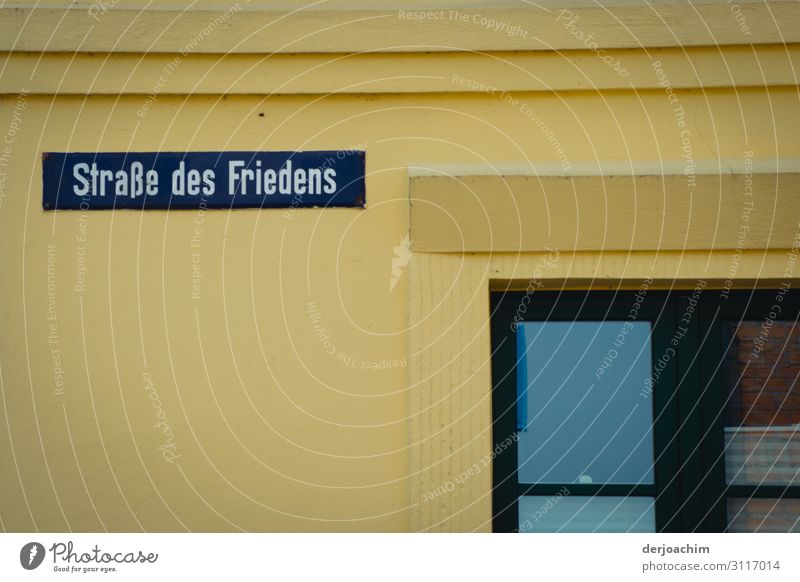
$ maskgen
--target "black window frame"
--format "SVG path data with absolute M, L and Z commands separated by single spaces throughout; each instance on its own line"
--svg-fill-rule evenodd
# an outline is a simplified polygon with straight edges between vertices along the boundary
M 666 291 L 650 289 L 652 282 L 624 291 L 568 291 L 496 292 L 490 293 L 492 366 L 493 474 L 493 532 L 518 532 L 518 499 L 524 495 L 557 495 L 566 485 L 570 495 L 633 496 L 655 497 L 656 532 L 723 532 L 727 527 L 727 497 L 800 498 L 800 486 L 732 485 L 725 484 L 724 435 L 724 355 L 729 346 L 724 343 L 724 321 L 763 321 L 781 293 L 781 311 L 775 321 L 797 321 L 800 314 L 800 293 L 786 288 L 754 291 L 715 290 L 701 280 L 693 289 Z M 516 323 L 526 321 L 590 321 L 627 320 L 633 304 L 638 303 L 635 321 L 651 321 L 652 367 L 661 366 L 651 396 L 654 424 L 654 485 L 584 484 L 522 484 L 518 482 L 516 439 L 516 414 L 517 398 Z M 681 335 L 673 356 L 663 365 L 658 364 L 680 328 Z M 686 322 L 687 307 L 692 306 L 690 320 Z

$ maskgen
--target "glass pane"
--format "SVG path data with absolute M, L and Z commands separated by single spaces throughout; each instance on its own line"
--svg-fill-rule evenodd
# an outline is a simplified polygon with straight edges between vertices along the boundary
M 651 377 L 650 322 L 607 321 L 603 322 L 524 322 L 517 329 L 518 387 L 521 391 L 518 402 L 520 438 L 518 444 L 519 481 L 523 483 L 598 483 L 653 484 L 653 467 L 652 402 L 646 387 Z
M 776 499 L 756 498 L 750 499 L 728 498 L 728 531 L 733 532 L 800 532 L 800 499 Z
M 776 321 L 768 326 L 761 322 L 726 323 L 726 343 L 729 347 L 725 362 L 725 380 L 727 397 L 725 437 L 726 441 L 726 476 L 728 484 L 765 484 L 800 485 L 800 392 L 797 381 L 800 370 L 800 328 L 793 323 Z
M 524 496 L 519 499 L 519 529 L 520 533 L 547 532 L 579 533 L 608 532 L 614 533 L 625 532 L 647 533 L 655 531 L 654 499 L 650 497 L 607 497 L 557 496 Z

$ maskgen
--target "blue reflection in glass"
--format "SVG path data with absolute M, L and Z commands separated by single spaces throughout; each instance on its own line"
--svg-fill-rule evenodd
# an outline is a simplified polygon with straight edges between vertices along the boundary
M 524 424 L 518 443 L 519 482 L 524 483 L 566 483 L 653 484 L 652 394 L 645 389 L 651 374 L 650 322 L 623 321 L 583 322 L 526 322 L 519 325 L 525 341 L 518 341 L 517 359 L 524 358 L 526 395 L 524 399 L 517 399 L 521 406 L 518 422 Z
M 519 501 L 519 533 L 553 532 L 566 533 L 643 533 L 655 532 L 655 502 L 653 497 L 633 497 L 601 496 L 591 497 L 570 495 L 569 497 L 543 496 L 522 496 Z

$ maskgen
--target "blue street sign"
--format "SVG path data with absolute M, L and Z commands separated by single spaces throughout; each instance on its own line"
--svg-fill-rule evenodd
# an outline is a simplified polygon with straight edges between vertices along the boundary
M 61 209 L 144 209 L 358 207 L 365 207 L 365 152 L 358 150 L 287 152 L 153 152 L 131 153 L 43 153 L 43 206 L 44 210 Z

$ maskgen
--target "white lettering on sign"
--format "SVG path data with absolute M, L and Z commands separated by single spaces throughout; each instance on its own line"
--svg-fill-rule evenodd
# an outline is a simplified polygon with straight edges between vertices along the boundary
M 259 196 L 276 194 L 289 195 L 309 195 L 336 194 L 336 170 L 332 168 L 293 168 L 290 159 L 277 171 L 271 168 L 262 169 L 260 159 L 249 167 L 243 160 L 231 160 L 228 164 L 228 195 L 254 195 Z M 153 196 L 158 194 L 159 176 L 156 170 L 145 171 L 141 162 L 132 162 L 129 171 L 98 169 L 97 163 L 80 162 L 73 165 L 73 176 L 75 180 L 73 191 L 76 196 L 115 196 L 136 198 L 144 195 Z M 171 175 L 171 193 L 175 196 L 210 196 L 216 192 L 216 176 L 213 169 L 186 169 L 185 161 L 181 161 Z
M 245 168 L 246 162 L 232 159 L 229 163 L 229 192 L 244 195 L 252 194 L 257 195 L 271 195 L 276 193 L 287 195 L 294 193 L 299 195 L 310 194 L 308 195 L 331 194 L 336 193 L 336 171 L 332 168 L 296 168 L 293 172 L 291 159 L 277 172 L 273 169 L 261 170 L 261 160 L 256 160 L 254 167 Z
M 132 162 L 129 172 L 121 170 L 114 172 L 110 170 L 98 170 L 96 163 L 78 163 L 73 166 L 73 176 L 77 182 L 73 187 L 73 192 L 78 196 L 101 196 L 112 195 L 136 198 L 146 194 L 152 196 L 158 193 L 158 173 L 154 170 L 144 171 L 143 165 L 139 162 Z
M 215 174 L 212 169 L 206 169 L 202 173 L 198 170 L 190 170 L 186 173 L 185 166 L 185 162 L 181 161 L 178 168 L 172 174 L 172 195 L 182 196 L 188 194 L 193 196 L 201 193 L 201 189 L 200 185 L 202 181 L 202 193 L 204 196 L 213 195 L 215 191 L 215 185 L 214 180 Z

